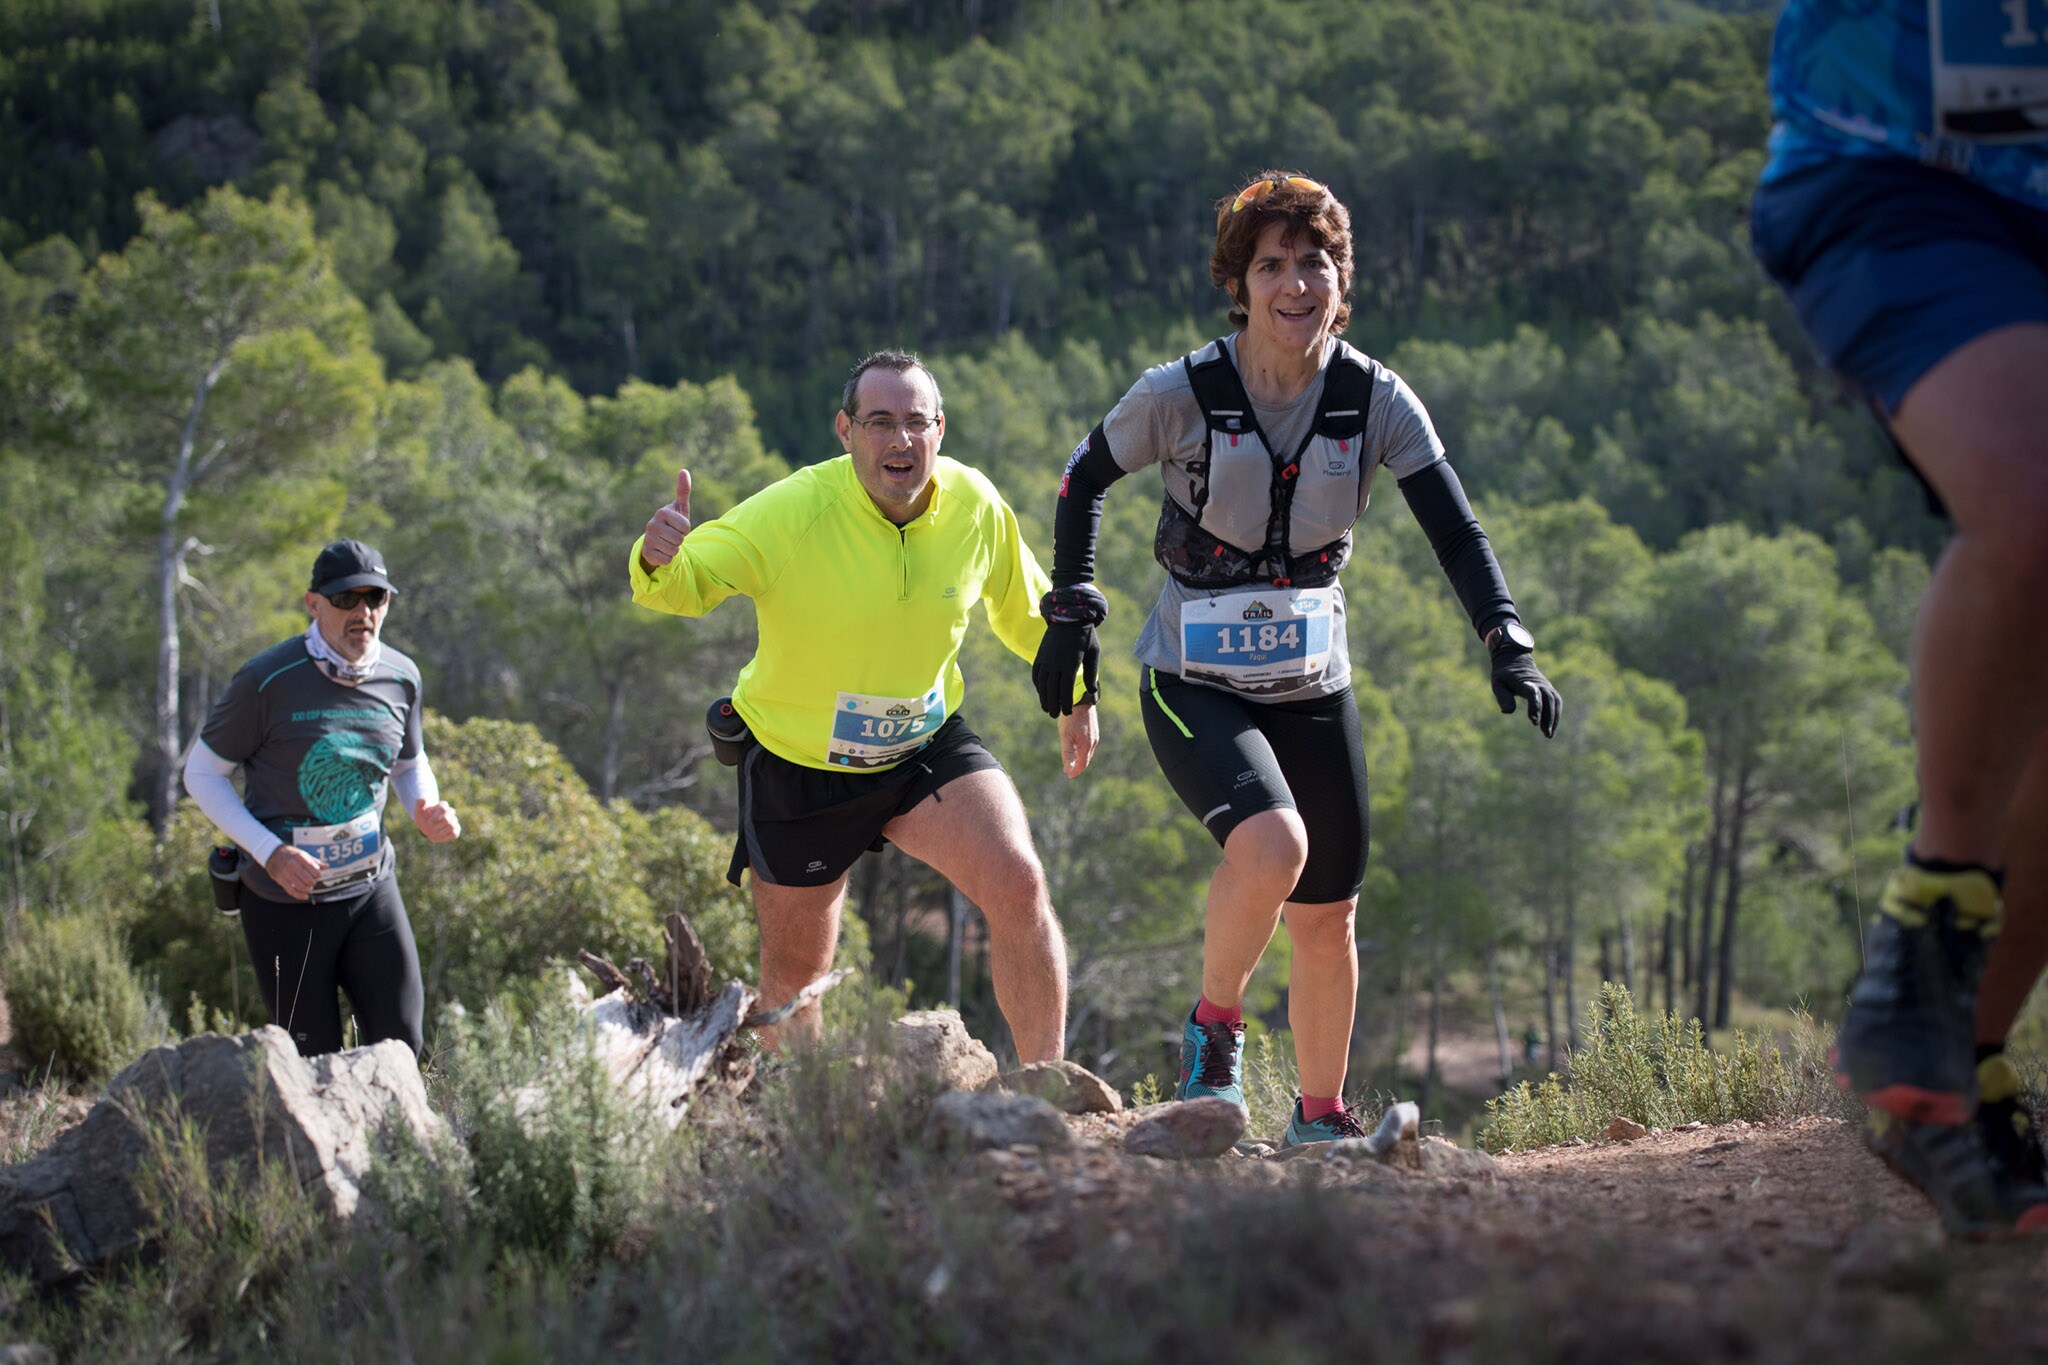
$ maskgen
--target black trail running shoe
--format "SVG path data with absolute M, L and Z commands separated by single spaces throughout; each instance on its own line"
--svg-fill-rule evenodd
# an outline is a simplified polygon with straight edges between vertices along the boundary
M 1866 966 L 1853 987 L 1835 1050 L 1836 1081 L 1871 1107 L 1917 1123 L 1968 1124 L 1976 1108 L 1975 999 L 1990 939 L 1997 931 L 2002 904 L 1997 884 L 1982 869 L 1938 874 L 1908 863 L 1894 872 L 1884 888 L 1880 917 L 1868 935 Z
M 1974 1119 L 1989 1155 L 2006 1177 L 2023 1185 L 2048 1187 L 2048 1154 L 2044 1154 L 2028 1097 L 2023 1092 L 2020 1075 L 2003 1052 L 1983 1058 L 1978 1067 L 1979 1104 Z
M 1921 1190 L 1934 1205 L 1947 1231 L 1956 1236 L 1980 1239 L 2016 1233 L 2048 1232 L 2048 1188 L 2015 1180 L 1990 1155 L 1975 1123 L 1954 1125 L 1913 1122 L 1873 1108 L 1868 1114 L 1865 1133 L 1866 1145 L 1896 1173 Z

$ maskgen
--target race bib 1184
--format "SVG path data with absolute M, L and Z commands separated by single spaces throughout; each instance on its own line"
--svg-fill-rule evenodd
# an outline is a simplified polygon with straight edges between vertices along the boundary
M 1307 590 L 1270 589 L 1244 591 L 1182 603 L 1183 677 L 1220 683 L 1244 691 L 1272 691 L 1313 682 L 1327 670 L 1331 650 L 1335 587 Z

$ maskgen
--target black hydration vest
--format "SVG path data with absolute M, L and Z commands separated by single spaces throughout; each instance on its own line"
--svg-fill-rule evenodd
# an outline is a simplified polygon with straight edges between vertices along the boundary
M 1360 353 L 1341 341 L 1324 371 L 1322 395 L 1308 433 L 1291 456 L 1274 452 L 1257 423 L 1249 397 L 1224 345 L 1216 341 L 1184 358 L 1183 364 L 1208 428 L 1208 458 L 1188 465 L 1192 508 L 1184 507 L 1167 492 L 1155 539 L 1155 559 L 1179 582 L 1191 588 L 1216 589 L 1266 582 L 1278 587 L 1319 587 L 1334 581 L 1351 551 L 1351 527 L 1364 508 L 1373 467 L 1362 446 L 1372 388 L 1372 374 Z M 1262 525 L 1257 507 L 1211 507 L 1210 488 L 1226 470 L 1241 489 L 1246 476 L 1261 474 L 1268 492 Z M 1306 488 L 1308 496 L 1298 514 L 1296 501 Z

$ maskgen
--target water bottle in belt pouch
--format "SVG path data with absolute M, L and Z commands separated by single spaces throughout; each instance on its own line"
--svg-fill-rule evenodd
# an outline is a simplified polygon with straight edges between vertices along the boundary
M 743 759 L 747 750 L 755 741 L 747 724 L 734 707 L 730 696 L 724 696 L 715 700 L 707 710 L 706 727 L 715 755 L 720 763 L 726 766 L 737 766 Z
M 232 845 L 215 845 L 209 852 L 207 866 L 215 907 L 224 914 L 232 916 L 239 913 L 237 896 L 241 880 L 239 849 Z

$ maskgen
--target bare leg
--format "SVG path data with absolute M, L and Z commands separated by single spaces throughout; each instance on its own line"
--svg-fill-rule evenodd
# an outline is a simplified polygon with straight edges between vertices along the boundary
M 1044 874 L 1031 844 L 1028 823 L 1014 786 L 1000 770 L 987 769 L 956 779 L 884 827 L 886 836 L 906 853 L 936 869 L 980 909 L 988 922 L 995 994 L 1022 1062 L 1058 1060 L 1063 1054 L 1067 988 L 1065 944 L 1050 902 Z
M 1979 997 L 1975 1034 L 1979 1044 L 2004 1042 L 2048 962 L 2048 741 L 2037 745 L 2010 812 L 2005 843 L 2006 911 L 2002 930 L 1990 949 Z
M 1946 357 L 1908 392 L 1892 422 L 1893 431 L 1941 496 L 1958 530 L 1939 564 L 1918 616 L 1913 644 L 1917 738 L 1923 810 L 1914 850 L 1924 857 L 1995 867 L 2005 850 L 2006 814 L 2048 720 L 2038 700 L 2040 680 L 2048 666 L 2048 632 L 2041 629 L 2042 603 L 2048 600 L 2048 336 L 2048 325 L 2024 323 L 1983 335 Z
M 767 883 L 750 874 L 760 937 L 760 995 L 764 1007 L 776 1008 L 831 969 L 847 883 L 846 874 L 827 886 L 789 887 Z M 815 1043 L 821 1035 L 821 1008 L 815 1001 L 778 1026 L 763 1031 L 764 1042 L 778 1051 L 785 1043 L 799 1045 Z
M 1293 1033 L 1302 1094 L 1340 1098 L 1346 1077 L 1359 977 L 1354 928 L 1357 902 L 1355 898 L 1341 902 L 1308 904 L 1289 902 L 1283 911 L 1294 949 L 1289 994 L 1289 1024 Z
M 1306 833 L 1297 811 L 1280 807 L 1251 816 L 1235 827 L 1224 841 L 1224 859 L 1210 882 L 1205 916 L 1202 990 L 1213 1004 L 1230 1008 L 1240 1004 L 1251 976 L 1280 921 L 1283 905 L 1301 874 L 1307 855 Z

